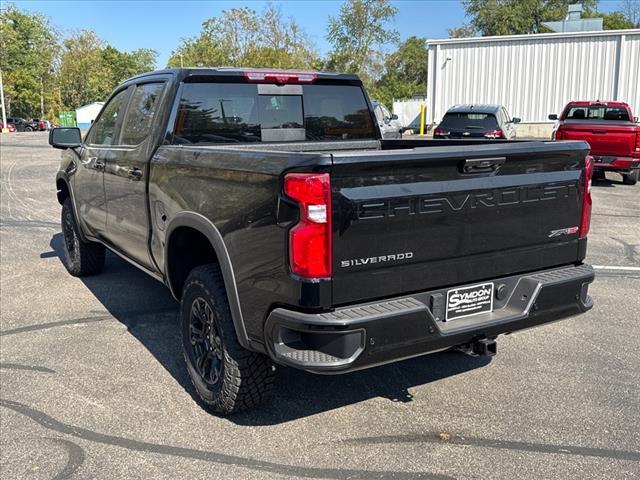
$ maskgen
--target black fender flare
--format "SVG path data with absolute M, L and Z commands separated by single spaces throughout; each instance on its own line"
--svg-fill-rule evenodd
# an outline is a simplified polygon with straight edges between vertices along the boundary
M 195 212 L 183 211 L 176 214 L 168 225 L 166 235 L 167 241 L 164 248 L 164 266 L 166 283 L 175 299 L 180 298 L 179 292 L 175 292 L 169 275 L 168 260 L 169 245 L 171 236 L 174 230 L 180 227 L 188 227 L 198 231 L 208 239 L 216 254 L 223 278 L 233 321 L 238 340 L 243 349 L 256 350 L 248 336 L 242 314 L 235 276 L 229 254 L 220 231 L 216 227 L 209 219 Z
M 71 183 L 69 178 L 66 172 L 62 171 L 58 171 L 56 175 L 56 189 L 59 181 L 61 181 L 65 183 L 72 204 L 73 212 L 78 228 L 79 234 L 82 241 L 87 242 L 88 240 L 83 230 L 81 221 L 78 213 L 73 191 L 71 187 Z M 59 194 L 57 194 L 59 203 L 62 205 L 63 201 L 62 203 L 60 200 Z

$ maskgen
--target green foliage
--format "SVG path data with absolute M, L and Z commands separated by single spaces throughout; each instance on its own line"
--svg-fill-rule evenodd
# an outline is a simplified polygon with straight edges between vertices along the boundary
M 109 94 L 113 87 L 111 79 L 112 73 L 103 56 L 104 43 L 92 31 L 84 30 L 64 40 L 61 56 L 61 62 L 59 74 L 59 80 L 63 105 L 70 110 L 91 102 L 104 100 Z
M 406 98 L 416 95 L 426 95 L 427 69 L 427 59 L 428 51 L 425 39 L 413 36 L 401 43 L 396 51 L 387 56 L 384 67 L 385 72 L 381 78 L 372 88 L 370 94 L 377 100 L 391 108 L 393 98 Z
M 320 64 L 315 47 L 301 28 L 293 19 L 284 19 L 279 9 L 270 4 L 261 14 L 247 7 L 235 8 L 223 11 L 219 17 L 212 17 L 204 22 L 199 36 L 183 40 L 181 44 L 172 54 L 168 62 L 169 67 L 190 66 L 221 66 L 308 69 L 316 68 Z
M 628 29 L 635 28 L 633 23 L 623 12 L 617 11 L 609 13 L 598 13 L 593 16 L 603 18 L 603 30 L 609 30 Z
M 447 29 L 449 38 L 465 38 L 472 37 L 476 34 L 474 26 L 469 25 L 461 25 L 463 26 Z
M 564 19 L 567 13 L 568 4 L 574 4 L 576 0 L 462 0 L 467 14 L 471 19 L 469 26 L 476 32 L 484 36 L 542 33 L 545 29 L 541 23 L 551 21 L 558 21 Z M 586 16 L 596 11 L 598 0 L 582 0 L 583 10 Z
M 462 0 L 467 14 L 471 20 L 469 24 L 458 28 L 449 29 L 449 36 L 455 38 L 472 36 L 476 33 L 485 36 L 541 33 L 549 31 L 541 23 L 551 21 L 561 21 L 566 17 L 568 6 L 577 0 Z M 582 18 L 603 18 L 603 26 L 605 30 L 633 28 L 640 25 L 640 0 L 624 0 L 621 4 L 622 11 L 617 11 L 610 13 L 602 13 L 597 10 L 598 0 L 582 0 L 583 11 Z
M 139 49 L 129 52 L 122 52 L 109 45 L 101 51 L 103 62 L 111 69 L 111 84 L 116 85 L 129 78 L 142 73 L 154 70 L 157 53 L 155 50 L 147 49 Z
M 94 32 L 86 30 L 78 32 L 59 42 L 59 35 L 48 18 L 40 14 L 27 12 L 10 5 L 0 15 L 0 66 L 3 76 L 7 113 L 13 116 L 56 118 L 61 108 L 72 110 L 84 104 L 105 99 L 115 86 L 131 76 L 154 69 L 157 53 L 153 50 L 145 49 L 123 52 L 105 44 Z
M 5 99 L 8 112 L 15 116 L 40 116 L 40 92 L 53 81 L 54 73 L 53 64 L 57 49 L 55 38 L 56 33 L 45 16 L 38 14 L 29 14 L 17 9 L 14 5 L 10 5 L 0 13 L 0 65 L 3 75 Z M 46 110 L 50 105 L 45 105 Z
M 341 7 L 337 17 L 330 16 L 327 28 L 327 40 L 332 44 L 332 49 L 325 64 L 327 69 L 331 70 L 358 74 L 365 84 L 370 87 L 381 75 L 383 71 L 383 55 L 380 51 L 383 44 L 397 43 L 399 37 L 398 32 L 388 26 L 391 21 L 397 13 L 397 8 L 387 0 L 346 0 Z

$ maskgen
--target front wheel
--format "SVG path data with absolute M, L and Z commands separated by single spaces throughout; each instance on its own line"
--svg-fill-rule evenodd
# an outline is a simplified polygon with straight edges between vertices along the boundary
M 94 242 L 86 242 L 81 239 L 79 232 L 79 226 L 74 215 L 72 202 L 70 197 L 67 197 L 63 204 L 61 218 L 61 223 L 63 238 L 63 264 L 71 275 L 79 277 L 98 273 L 103 269 L 105 261 L 105 246 Z
M 640 174 L 640 169 L 636 168 L 638 169 L 633 170 L 628 174 L 623 175 L 623 183 L 626 185 L 635 185 L 638 181 Z
M 183 347 L 188 373 L 200 399 L 216 413 L 225 415 L 252 408 L 263 402 L 270 396 L 274 374 L 274 368 L 270 359 L 264 355 L 246 350 L 239 344 L 230 311 L 226 292 L 221 272 L 217 264 L 198 266 L 189 274 L 183 289 L 180 313 Z

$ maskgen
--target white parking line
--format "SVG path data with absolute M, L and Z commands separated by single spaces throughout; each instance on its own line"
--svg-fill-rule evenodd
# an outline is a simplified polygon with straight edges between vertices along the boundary
M 614 266 L 607 266 L 593 265 L 593 268 L 597 270 L 605 270 L 626 271 L 631 271 L 633 272 L 640 271 L 640 267 L 636 267 Z

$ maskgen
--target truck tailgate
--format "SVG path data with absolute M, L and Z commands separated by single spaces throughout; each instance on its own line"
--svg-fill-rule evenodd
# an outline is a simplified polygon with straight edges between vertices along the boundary
M 637 127 L 633 123 L 627 122 L 607 122 L 607 125 L 601 123 L 573 122 L 567 121 L 561 128 L 562 135 L 561 140 L 583 140 L 589 143 L 592 155 L 623 156 L 631 156 L 634 151 L 636 144 Z
M 464 284 L 499 276 L 577 262 L 581 254 L 577 228 L 581 220 L 584 158 L 590 149 L 585 142 L 508 142 L 492 144 L 419 148 L 399 150 L 334 154 L 331 178 L 333 201 L 333 300 L 336 305 L 419 291 L 430 288 Z

